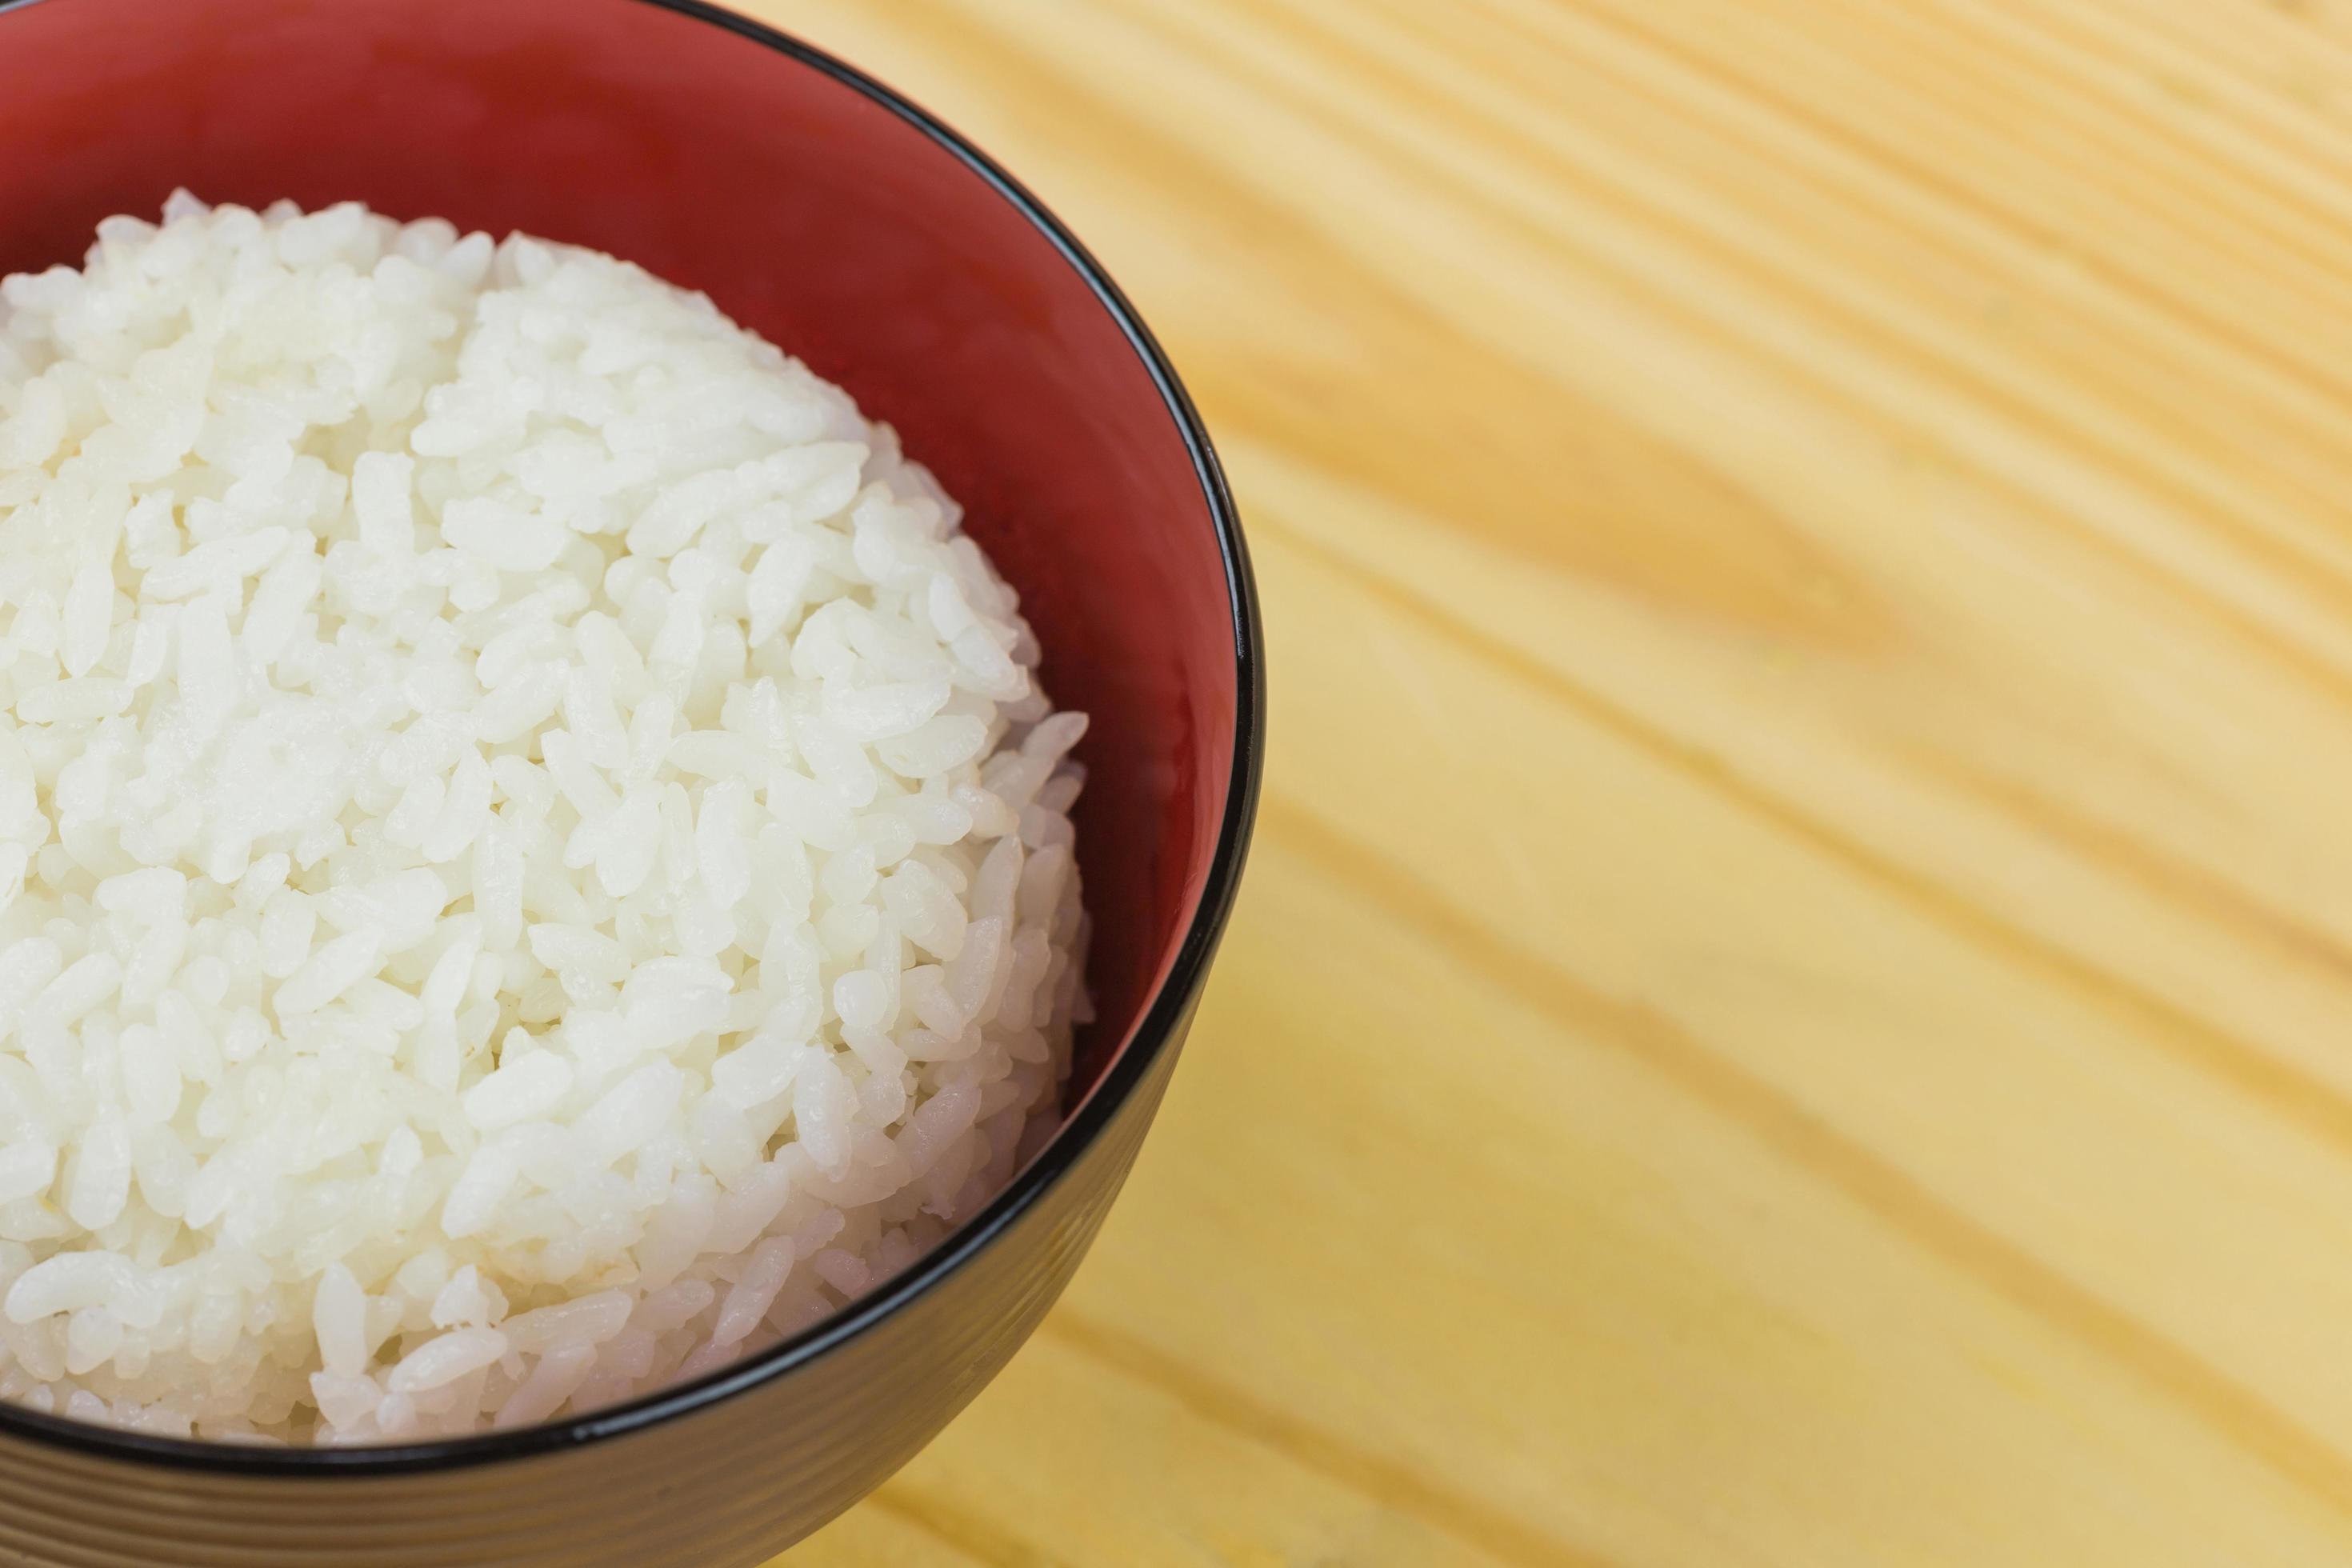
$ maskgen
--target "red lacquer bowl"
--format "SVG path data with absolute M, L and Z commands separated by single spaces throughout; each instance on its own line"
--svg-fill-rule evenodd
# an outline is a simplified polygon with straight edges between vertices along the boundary
M 540 234 L 614 252 L 693 289 L 847 387 L 940 474 L 1024 600 L 1056 701 L 1093 715 L 1077 827 L 1096 935 L 1089 976 L 1101 1017 L 1083 1045 L 1067 1126 L 1008 1190 L 935 1253 L 833 1319 L 741 1364 L 636 1403 L 506 1435 L 375 1449 L 271 1450 L 137 1436 L 0 1406 L 0 1561 L 82 1564 L 756 1563 L 833 1517 L 913 1455 L 1008 1360 L 1066 1285 L 1123 1180 L 1170 1074 L 1238 880 L 1256 794 L 1264 710 L 1259 631 L 1243 541 L 1210 443 L 1171 367 L 1118 290 L 1066 230 L 1005 174 L 921 110 L 832 58 L 738 16 L 681 0 L 0 0 L 0 273 L 79 260 L 102 216 L 154 214 L 175 184 L 218 203 L 364 201 L 386 214 Z

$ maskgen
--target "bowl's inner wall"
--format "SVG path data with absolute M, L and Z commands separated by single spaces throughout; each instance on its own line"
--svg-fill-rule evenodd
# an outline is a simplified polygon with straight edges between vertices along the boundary
M 1233 626 L 1223 563 L 1192 460 L 1148 371 L 1082 278 L 1011 203 L 913 124 L 814 68 L 645 0 L 57 0 L 0 14 L 0 274 L 79 260 L 106 215 L 153 216 L 175 184 L 216 203 L 363 201 L 396 217 L 436 215 L 499 234 L 519 228 L 615 253 L 688 287 L 851 389 L 967 507 L 971 529 L 1017 586 L 1045 649 L 1045 679 L 1057 703 L 1092 713 L 1078 846 L 1097 933 L 1089 975 L 1101 1017 L 1082 1047 L 1077 1090 L 1091 1083 L 1139 1021 L 1194 911 L 1224 808 L 1236 703 Z

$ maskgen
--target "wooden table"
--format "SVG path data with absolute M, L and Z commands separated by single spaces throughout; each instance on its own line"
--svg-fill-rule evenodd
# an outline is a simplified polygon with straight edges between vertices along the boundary
M 1011 1370 L 917 1463 L 793 1559 L 813 1564 L 2343 1564 L 2352 1533 L 2352 4 L 2316 0 L 766 0 L 764 12 L 912 92 L 1006 160 L 1097 248 L 1164 336 L 1223 447 L 1255 550 L 1272 640 L 1274 753 L 1255 862 L 1204 1013 L 1139 1170 L 1076 1287 Z

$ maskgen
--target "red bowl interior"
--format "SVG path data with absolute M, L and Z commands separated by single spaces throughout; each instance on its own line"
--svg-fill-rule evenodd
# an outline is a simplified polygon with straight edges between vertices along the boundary
M 1057 703 L 1091 713 L 1078 847 L 1097 934 L 1089 974 L 1100 1017 L 1082 1048 L 1077 1089 L 1094 1081 L 1139 1024 L 1173 961 L 1207 883 L 1234 771 L 1238 693 L 1233 594 L 1196 459 L 1150 368 L 1080 269 L 988 176 L 919 125 L 842 79 L 698 16 L 641 0 L 47 0 L 0 17 L 0 274 L 78 260 L 108 214 L 153 215 L 175 184 L 216 203 L 362 201 L 397 217 L 439 215 L 466 228 L 520 229 L 612 252 L 692 289 L 851 390 L 967 506 L 970 528 L 1017 587 L 1045 650 L 1045 679 Z

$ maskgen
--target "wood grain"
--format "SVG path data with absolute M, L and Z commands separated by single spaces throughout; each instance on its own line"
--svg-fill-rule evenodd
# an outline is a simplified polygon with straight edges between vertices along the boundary
M 1273 646 L 1274 748 L 1260 850 L 1199 1026 L 1144 1161 L 1078 1285 L 1019 1362 L 918 1462 L 793 1559 L 812 1563 L 2340 1564 L 2352 1551 L 2352 4 L 2290 0 L 764 0 L 762 13 L 900 85 L 996 153 L 1087 238 L 1161 332 L 1223 444 L 1257 552 Z

